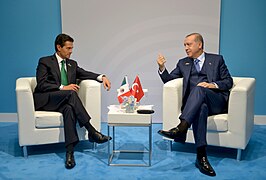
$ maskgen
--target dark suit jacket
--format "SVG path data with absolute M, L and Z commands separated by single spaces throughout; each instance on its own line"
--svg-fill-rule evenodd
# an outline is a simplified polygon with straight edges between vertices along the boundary
M 219 89 L 213 91 L 221 92 L 228 101 L 229 94 L 229 90 L 232 88 L 233 82 L 232 78 L 229 72 L 222 56 L 213 54 L 205 53 L 205 58 L 204 65 L 206 69 L 207 73 L 207 78 L 209 83 L 213 82 L 217 84 L 219 87 Z M 169 73 L 166 69 L 160 76 L 163 82 L 165 83 L 171 80 L 178 78 L 183 78 L 183 106 L 189 94 L 188 89 L 189 80 L 192 67 L 194 65 L 193 60 L 194 59 L 186 57 L 178 61 L 178 62 L 175 69 L 169 74 Z
M 59 65 L 57 59 L 55 55 L 51 55 L 53 56 L 49 56 L 40 58 L 37 68 L 36 73 L 37 85 L 35 89 L 34 96 L 35 109 L 38 109 L 44 106 L 48 102 L 49 98 L 49 92 L 56 91 L 60 91 L 59 86 L 60 88 L 61 82 L 61 74 L 59 69 Z M 86 71 L 78 66 L 76 61 L 70 59 L 66 59 L 66 63 L 68 80 L 69 84 L 75 84 L 77 83 L 77 79 L 83 80 L 88 79 L 97 80 L 97 78 L 100 74 L 95 73 L 87 71 Z

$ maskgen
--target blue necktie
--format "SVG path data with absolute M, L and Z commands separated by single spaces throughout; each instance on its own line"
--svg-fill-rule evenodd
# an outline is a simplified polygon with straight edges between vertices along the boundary
M 200 73 L 200 65 L 199 64 L 200 60 L 199 59 L 195 59 L 194 62 L 195 67 L 198 73 L 199 71 Z

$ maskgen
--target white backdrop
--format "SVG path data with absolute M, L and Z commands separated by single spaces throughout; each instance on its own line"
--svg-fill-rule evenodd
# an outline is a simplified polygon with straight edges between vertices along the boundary
M 78 61 L 79 66 L 83 67 L 84 69 L 106 74 L 112 82 L 112 88 L 110 92 L 102 91 L 102 121 L 107 121 L 107 106 L 111 104 L 118 104 L 117 97 L 117 88 L 119 88 L 124 76 L 127 75 L 130 85 L 134 80 L 136 75 L 139 75 L 141 81 L 142 87 L 148 89 L 148 96 L 141 100 L 141 104 L 153 104 L 155 111 L 153 118 L 154 122 L 162 122 L 162 83 L 158 74 L 158 67 L 156 60 L 159 52 L 163 54 L 167 59 L 166 66 L 171 71 L 175 66 L 178 60 L 186 55 L 184 50 L 183 43 L 184 37 L 188 34 L 194 32 L 198 32 L 203 35 L 205 42 L 205 52 L 218 53 L 219 49 L 220 11 L 220 0 L 194 0 L 190 1 L 184 0 L 112 0 L 108 1 L 100 0 L 61 0 L 62 27 L 62 31 L 72 36 L 75 40 L 72 58 Z

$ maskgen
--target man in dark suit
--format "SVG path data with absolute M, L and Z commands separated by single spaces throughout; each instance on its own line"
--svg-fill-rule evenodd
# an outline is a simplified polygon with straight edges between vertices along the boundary
M 203 51 L 204 43 L 202 36 L 198 33 L 194 33 L 187 35 L 184 41 L 185 50 L 188 56 L 179 60 L 174 70 L 170 74 L 165 67 L 165 59 L 160 53 L 157 61 L 159 68 L 159 75 L 164 83 L 177 78 L 183 78 L 183 95 L 181 112 L 182 112 L 179 118 L 181 123 L 169 130 L 159 130 L 158 133 L 163 136 L 169 138 L 174 139 L 175 142 L 185 143 L 187 130 L 192 125 L 195 142 L 197 149 L 196 167 L 203 173 L 210 176 L 214 176 L 216 175 L 207 158 L 206 149 L 207 143 L 206 139 L 207 125 L 207 116 L 222 113 L 227 111 L 227 106 L 229 95 L 229 91 L 233 84 L 233 80 L 221 55 L 210 54 Z
M 63 113 L 66 154 L 65 168 L 70 169 L 75 166 L 74 151 L 74 147 L 79 141 L 76 128 L 76 123 L 79 123 L 80 127 L 84 127 L 88 130 L 90 142 L 103 143 L 111 139 L 111 137 L 106 136 L 97 131 L 90 123 L 91 118 L 87 112 L 77 94 L 79 87 L 77 84 L 77 79 L 82 80 L 89 79 L 96 80 L 103 83 L 105 89 L 109 90 L 111 87 L 111 83 L 105 75 L 87 71 L 79 67 L 76 61 L 69 58 L 72 52 L 74 40 L 68 35 L 64 34 L 60 34 L 56 37 L 55 44 L 55 54 L 47 57 L 40 58 L 36 72 L 37 84 L 34 94 L 35 110 L 56 111 Z

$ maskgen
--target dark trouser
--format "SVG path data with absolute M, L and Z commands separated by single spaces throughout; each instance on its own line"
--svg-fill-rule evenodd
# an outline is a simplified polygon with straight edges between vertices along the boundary
M 210 89 L 198 86 L 192 89 L 192 90 L 183 109 L 182 113 L 179 118 L 188 122 L 189 125 L 192 125 L 195 142 L 196 146 L 198 147 L 207 145 L 206 137 L 207 127 L 207 121 L 208 115 L 211 115 L 218 114 L 223 112 L 226 105 L 226 101 L 223 95 Z
M 91 118 L 84 107 L 80 99 L 75 91 L 67 90 L 60 90 L 62 91 L 49 92 L 50 96 L 49 95 L 49 100 L 48 102 L 42 109 L 46 111 L 57 111 L 62 113 L 63 115 L 64 123 L 65 145 L 66 146 L 70 144 L 76 144 L 79 140 L 77 133 L 76 127 L 76 123 L 78 122 L 80 126 L 81 127 L 82 127 L 87 123 L 88 123 Z

